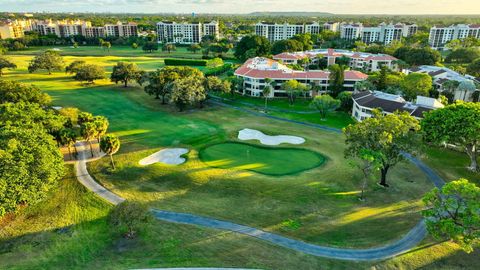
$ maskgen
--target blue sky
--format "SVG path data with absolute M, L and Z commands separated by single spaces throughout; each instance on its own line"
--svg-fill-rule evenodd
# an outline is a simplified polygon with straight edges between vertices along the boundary
M 114 12 L 173 13 L 247 13 L 257 11 L 309 11 L 328 12 L 340 14 L 480 14 L 480 0 L 396 0 L 392 1 L 386 0 L 0 0 L 0 11 L 10 11 L 14 12 L 31 11 L 68 12 Z

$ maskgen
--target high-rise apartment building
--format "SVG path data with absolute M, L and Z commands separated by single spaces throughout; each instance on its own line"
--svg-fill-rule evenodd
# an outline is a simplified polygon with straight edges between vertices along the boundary
M 448 42 L 455 39 L 464 39 L 468 37 L 480 38 L 480 25 L 466 24 L 456 24 L 458 25 L 444 26 L 433 26 L 430 30 L 429 39 L 429 43 L 432 48 L 440 50 L 443 50 Z
M 261 36 L 265 37 L 272 42 L 288 39 L 298 34 L 305 33 L 305 26 L 302 24 L 289 24 L 287 23 L 281 24 L 265 22 L 260 22 L 255 25 L 255 34 Z
M 200 43 L 202 38 L 203 37 L 208 35 L 213 36 L 218 39 L 219 37 L 219 25 L 217 21 L 213 21 L 208 23 L 192 22 L 185 22 L 179 23 L 173 22 L 166 21 L 157 23 L 157 37 L 159 43 L 170 43 L 168 42 L 183 44 L 191 44 Z

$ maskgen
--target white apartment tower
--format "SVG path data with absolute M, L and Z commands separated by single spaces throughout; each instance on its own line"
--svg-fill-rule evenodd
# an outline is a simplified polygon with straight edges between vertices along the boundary
M 208 36 L 213 36 L 217 39 L 219 39 L 219 23 L 216 21 L 212 21 L 208 23 L 203 23 L 203 29 L 202 27 L 203 32 L 201 36 L 205 36 L 210 35 Z
M 137 24 L 132 22 L 129 22 L 125 24 L 119 21 L 115 24 L 106 24 L 105 27 L 105 36 L 123 37 L 138 36 L 138 33 Z
M 337 22 L 327 22 L 323 24 L 322 27 L 323 30 L 327 30 L 335 32 L 339 31 L 340 27 L 340 24 Z
M 190 23 L 186 22 L 181 23 L 171 22 L 158 22 L 157 25 L 157 37 L 159 43 L 167 43 L 192 44 L 198 43 L 201 41 L 202 33 L 202 24 L 199 22 L 194 22 Z
M 319 34 L 322 30 L 323 29 L 323 25 L 321 25 L 317 22 L 310 22 L 312 23 L 305 24 L 305 33 L 315 34 Z
M 402 37 L 407 37 L 415 34 L 418 28 L 417 24 L 407 24 L 399 23 L 395 24 L 389 23 L 391 24 L 382 23 L 377 26 L 365 26 L 360 23 L 353 23 L 343 24 L 343 22 L 340 26 L 340 33 L 341 38 L 349 40 L 354 40 L 359 39 L 368 44 L 370 43 L 379 42 L 385 44 L 389 44 L 396 40 L 401 40 Z
M 263 22 L 255 24 L 255 34 L 261 36 L 265 37 L 272 42 L 288 39 L 298 34 L 305 33 L 305 26 L 302 24 L 290 24 L 286 23 L 282 24 Z
M 463 24 L 458 24 L 456 25 L 452 25 L 447 27 L 437 26 L 433 26 L 430 30 L 429 39 L 429 43 L 432 48 L 440 50 L 444 50 L 445 44 L 452 40 L 457 39 L 464 39 L 468 37 L 480 38 L 480 25 L 476 25 L 470 24 L 471 25 Z

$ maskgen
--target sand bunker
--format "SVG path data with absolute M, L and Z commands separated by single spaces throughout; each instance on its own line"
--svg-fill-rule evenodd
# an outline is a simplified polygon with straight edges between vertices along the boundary
M 144 166 L 156 163 L 158 162 L 170 165 L 177 165 L 181 164 L 185 162 L 185 158 L 182 158 L 181 155 L 183 155 L 189 152 L 189 150 L 184 148 L 166 148 L 168 149 L 163 149 L 139 161 L 139 164 Z
M 265 145 L 278 145 L 282 143 L 299 144 L 305 143 L 305 139 L 301 137 L 296 136 L 282 135 L 273 136 L 267 135 L 260 131 L 246 128 L 239 131 L 238 138 L 238 139 L 243 140 L 251 140 L 255 139 L 261 141 L 259 142 Z

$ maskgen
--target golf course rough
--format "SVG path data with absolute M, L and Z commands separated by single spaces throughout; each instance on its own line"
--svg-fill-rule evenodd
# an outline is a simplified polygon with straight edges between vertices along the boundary
M 295 174 L 318 167 L 324 163 L 326 158 L 319 153 L 307 149 L 276 147 L 268 147 L 236 142 L 228 142 L 224 143 L 216 144 L 200 149 L 199 156 L 201 160 L 211 167 L 224 169 L 241 170 L 247 170 L 266 175 L 278 176 Z

